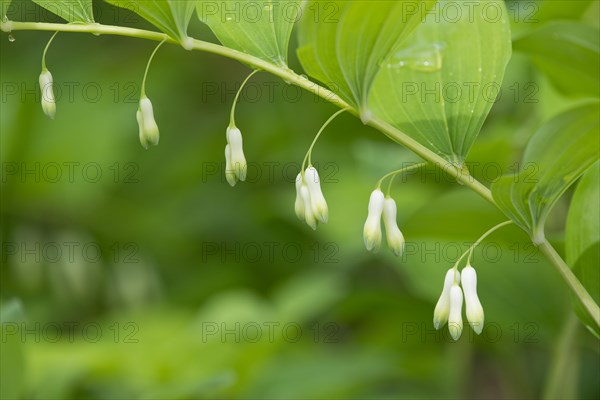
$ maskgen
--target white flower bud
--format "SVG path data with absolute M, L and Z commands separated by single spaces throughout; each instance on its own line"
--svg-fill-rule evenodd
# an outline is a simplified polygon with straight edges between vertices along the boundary
M 44 68 L 41 73 L 39 77 L 39 82 L 41 93 L 41 103 L 43 111 L 50 119 L 54 119 L 56 111 L 56 105 L 54 93 L 53 88 L 53 79 L 52 75 L 48 69 Z
M 461 285 L 463 289 L 465 299 L 466 313 L 467 319 L 473 330 L 478 334 L 482 332 L 484 324 L 484 312 L 481 304 L 478 298 L 477 291 L 477 278 L 475 269 L 472 266 L 468 265 L 461 271 L 462 281 Z
M 235 128 L 228 127 L 226 133 L 227 141 L 230 146 L 230 151 L 231 159 L 230 157 L 231 166 L 237 178 L 241 181 L 245 181 L 247 172 L 247 165 L 243 150 L 243 141 L 241 132 L 238 128 L 234 127 Z
M 231 153 L 230 146 L 228 143 L 225 148 L 226 168 L 225 173 L 226 179 L 231 186 L 233 187 L 237 184 L 237 179 L 234 171 L 231 165 Z
M 328 206 L 321 190 L 320 181 L 317 170 L 314 167 L 310 166 L 305 171 L 304 180 L 310 195 L 310 207 L 315 217 L 322 223 L 327 223 L 328 219 Z
M 448 327 L 450 334 L 455 341 L 459 339 L 462 333 L 463 325 L 462 316 L 463 294 L 461 289 L 456 282 L 450 287 L 450 309 L 448 321 Z
M 381 232 L 381 219 L 385 198 L 383 192 L 378 188 L 373 191 L 370 197 L 368 208 L 368 214 L 363 231 L 363 237 L 366 248 L 370 251 L 377 251 L 381 244 L 382 235 Z
M 299 173 L 296 179 L 295 186 L 296 184 L 296 193 L 295 208 L 295 212 L 297 216 L 300 220 L 304 221 L 305 215 L 305 205 L 302 197 L 301 190 L 303 185 L 303 180 L 302 173 Z
M 396 202 L 391 198 L 386 198 L 384 202 L 383 211 L 383 218 L 388 246 L 392 249 L 395 255 L 398 256 L 403 253 L 405 243 L 403 235 L 397 225 L 396 218 Z
M 445 276 L 443 288 L 441 295 L 436 305 L 434 312 L 434 316 L 433 323 L 436 330 L 438 330 L 444 326 L 448 320 L 450 309 L 450 290 L 452 286 L 455 282 L 460 282 L 460 273 L 452 268 L 447 271 Z
M 315 216 L 312 210 L 310 205 L 311 203 L 309 190 L 307 186 L 303 184 L 300 189 L 301 197 L 305 207 L 304 219 L 307 224 L 315 231 L 317 226 L 317 221 Z
M 140 101 L 137 117 L 140 130 L 140 141 L 143 147 L 147 150 L 150 145 L 157 145 L 159 141 L 159 129 L 154 119 L 153 108 L 151 101 L 147 97 L 143 96 Z

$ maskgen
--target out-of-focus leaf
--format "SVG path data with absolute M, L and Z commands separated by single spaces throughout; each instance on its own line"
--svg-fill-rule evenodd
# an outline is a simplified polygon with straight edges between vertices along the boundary
M 550 120 L 537 131 L 528 143 L 522 162 L 520 173 L 513 175 L 506 175 L 497 180 L 492 186 L 492 192 L 496 201 L 505 214 L 532 236 L 534 242 L 539 243 L 544 237 L 544 223 L 553 206 L 565 190 L 599 159 L 599 132 L 600 122 L 599 103 L 593 102 L 569 110 Z
M 369 121 L 371 114 L 368 103 L 370 92 L 376 77 L 382 67 L 382 63 L 391 53 L 421 22 L 425 11 L 436 3 L 430 0 L 414 1 L 309 1 L 304 9 L 320 13 L 313 16 L 307 13 L 301 21 L 299 29 L 299 43 L 298 56 L 304 68 L 308 74 L 326 84 L 346 101 L 360 110 L 362 121 Z
M 255 56 L 281 66 L 287 66 L 288 45 L 294 23 L 300 10 L 300 0 L 285 0 L 281 1 L 259 0 L 250 2 L 237 0 L 230 0 L 218 2 L 203 0 L 199 0 L 196 7 L 198 16 L 201 21 L 207 24 L 223 45 Z
M 165 33 L 180 42 L 184 48 L 189 48 L 189 38 L 187 34 L 188 26 L 196 4 L 195 0 L 104 0 L 109 3 L 129 10 L 134 12 L 151 23 Z
M 23 311 L 21 303 L 18 299 L 13 299 L 3 304 L 0 308 L 0 334 L 2 338 L 0 356 L 0 389 L 0 398 L 5 399 L 22 398 L 25 372 L 24 359 L 22 347 L 22 333 L 20 329 L 23 318 Z
M 600 30 L 596 27 L 577 22 L 565 21 L 553 21 L 515 40 L 513 46 L 515 50 L 526 53 L 532 61 L 553 83 L 557 88 L 566 94 L 575 95 L 590 95 L 598 97 L 600 93 Z
M 463 163 L 485 120 L 497 96 L 511 52 L 511 36 L 508 18 L 491 19 L 487 17 L 485 9 L 496 8 L 501 15 L 507 12 L 503 1 L 486 1 L 477 3 L 459 2 L 439 3 L 438 7 L 429 13 L 425 22 L 419 26 L 409 38 L 387 58 L 372 90 L 370 102 L 373 114 L 381 117 L 445 158 L 459 165 Z M 440 17 L 441 10 L 445 10 L 445 5 L 459 7 L 459 20 Z
M 37 4 L 51 12 L 59 16 L 69 22 L 74 22 L 93 23 L 94 21 L 92 5 L 92 0 L 72 0 L 66 1 L 44 0 L 32 0 Z
M 552 0 L 537 3 L 523 2 L 523 5 L 527 13 L 525 18 L 529 20 L 539 22 L 545 22 L 558 19 L 563 20 L 569 19 L 576 20 L 580 19 L 593 4 L 598 2 L 595 0 Z
M 584 176 L 579 183 L 572 199 L 567 220 L 566 229 L 566 257 L 569 265 L 575 265 L 580 256 L 591 246 L 600 241 L 600 164 L 595 164 Z M 594 265 L 599 262 L 595 259 Z

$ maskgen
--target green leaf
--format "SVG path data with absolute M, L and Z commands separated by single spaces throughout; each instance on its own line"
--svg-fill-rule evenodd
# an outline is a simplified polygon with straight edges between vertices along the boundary
M 600 242 L 596 242 L 595 244 L 587 248 L 580 256 L 573 269 L 573 271 L 597 305 L 600 301 L 600 269 L 598 266 L 598 261 L 600 258 Z M 574 310 L 584 324 L 596 337 L 600 338 L 600 331 L 596 322 L 589 313 L 576 296 L 572 296 Z
M 178 40 L 184 48 L 189 49 L 190 43 L 187 31 L 194 9 L 196 3 L 195 0 L 104 0 L 107 2 L 116 6 L 124 8 L 134 12 L 151 23 L 165 33 L 174 39 Z
M 287 66 L 288 45 L 294 23 L 300 11 L 300 0 L 282 0 L 278 1 L 266 0 L 257 0 L 250 2 L 235 0 L 230 0 L 217 2 L 203 0 L 199 0 L 196 7 L 198 18 L 209 27 L 224 46 L 235 49 L 281 66 Z
M 596 27 L 577 22 L 565 21 L 548 23 L 537 29 L 514 41 L 514 49 L 527 54 L 538 69 L 548 76 L 555 86 L 565 94 L 574 95 L 590 95 L 598 97 L 600 93 L 600 30 Z
M 373 113 L 401 130 L 441 156 L 458 165 L 462 165 L 486 118 L 498 94 L 507 64 L 511 56 L 511 37 L 508 18 L 495 19 L 488 15 L 490 9 L 497 9 L 500 16 L 507 14 L 504 2 L 498 1 L 475 2 L 452 2 L 453 7 L 460 7 L 456 14 L 462 16 L 457 20 L 441 17 L 445 12 L 434 9 L 401 47 L 396 49 L 386 61 L 372 91 L 370 102 Z M 439 3 L 442 10 L 445 3 Z
M 424 13 L 436 3 L 431 0 L 403 0 L 401 1 L 309 1 L 304 8 L 304 14 L 299 27 L 299 44 L 298 55 L 303 67 L 308 74 L 324 83 L 347 102 L 359 110 L 363 122 L 369 121 L 371 114 L 368 103 L 369 95 L 375 79 L 381 68 L 381 64 L 402 41 L 421 23 Z
M 572 199 L 568 215 L 566 227 L 566 257 L 569 265 L 575 265 L 580 256 L 590 247 L 600 241 L 600 164 L 597 163 L 594 167 L 590 168 L 579 183 Z
M 44 0 L 33 0 L 35 3 L 71 23 L 75 22 L 86 23 L 93 23 L 94 21 L 92 5 L 92 0 L 74 0 L 66 1 Z
M 544 223 L 553 206 L 566 189 L 580 177 L 599 157 L 600 114 L 599 103 L 594 102 L 579 106 L 563 113 L 550 120 L 535 133 L 527 145 L 519 173 L 514 175 L 505 175 L 492 185 L 492 191 L 494 198 L 504 213 L 530 234 L 536 244 L 544 239 Z

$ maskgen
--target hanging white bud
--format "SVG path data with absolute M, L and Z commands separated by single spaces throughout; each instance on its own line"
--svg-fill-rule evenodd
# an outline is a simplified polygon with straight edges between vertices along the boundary
M 475 269 L 472 266 L 468 265 L 461 271 L 462 281 L 461 285 L 463 289 L 465 299 L 466 313 L 467 319 L 473 330 L 478 334 L 482 332 L 484 324 L 484 312 L 481 304 L 478 298 L 477 291 L 477 278 Z
M 404 238 L 400 230 L 397 225 L 396 218 L 397 210 L 395 201 L 391 198 L 385 198 L 383 209 L 383 219 L 386 233 L 386 237 L 388 245 L 392 250 L 396 256 L 401 255 L 404 249 Z
M 459 339 L 462 333 L 463 326 L 462 315 L 463 293 L 460 287 L 456 282 L 450 287 L 450 309 L 448 321 L 448 327 L 450 334 L 455 341 Z
M 234 171 L 236 178 L 241 181 L 245 181 L 247 173 L 247 165 L 243 150 L 243 141 L 241 132 L 238 128 L 234 127 L 228 127 L 226 133 L 228 143 L 230 147 L 230 161 L 233 172 Z
M 53 88 L 53 79 L 52 75 L 48 69 L 43 68 L 41 73 L 39 77 L 39 82 L 41 93 L 41 103 L 43 111 L 50 119 L 54 119 L 56 111 L 56 105 L 54 93 Z
M 303 180 L 302 173 L 299 173 L 296 179 L 295 186 L 296 184 L 296 193 L 295 208 L 295 212 L 297 216 L 300 220 L 304 221 L 305 217 L 305 205 L 302 197 L 301 190 L 303 184 Z
M 322 223 L 327 223 L 328 219 L 328 206 L 321 190 L 320 179 L 317 171 L 314 167 L 310 166 L 305 170 L 304 181 L 308 189 L 310 196 L 310 205 L 313 215 Z
M 159 129 L 154 118 L 153 107 L 151 101 L 144 95 L 140 100 L 139 109 L 138 107 L 137 117 L 140 130 L 140 142 L 145 149 L 148 149 L 150 145 L 157 145 L 159 141 Z
M 225 172 L 226 179 L 231 186 L 233 187 L 237 184 L 237 179 L 235 173 L 231 164 L 231 153 L 230 146 L 228 143 L 225 148 L 226 167 Z
M 445 276 L 443 288 L 441 295 L 436 305 L 434 312 L 434 316 L 433 323 L 436 330 L 438 330 L 441 328 L 447 323 L 450 311 L 450 290 L 452 286 L 455 282 L 460 282 L 460 273 L 453 268 L 452 268 L 447 271 Z
M 301 198 L 304 204 L 304 219 L 307 224 L 315 231 L 317 226 L 317 221 L 315 216 L 310 206 L 311 202 L 309 190 L 307 186 L 303 184 L 300 189 Z
M 368 208 L 368 214 L 363 231 L 363 237 L 366 248 L 370 251 L 377 251 L 381 244 L 382 235 L 381 230 L 381 219 L 385 198 L 383 192 L 378 188 L 371 193 Z

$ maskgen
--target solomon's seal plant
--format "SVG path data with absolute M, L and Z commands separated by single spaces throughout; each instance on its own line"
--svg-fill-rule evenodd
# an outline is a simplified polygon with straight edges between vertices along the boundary
M 20 30 L 90 33 L 96 35 L 120 35 L 159 42 L 146 66 L 137 114 L 140 141 L 144 148 L 158 144 L 159 133 L 150 99 L 146 95 L 146 80 L 151 60 L 162 43 L 179 46 L 186 51 L 205 51 L 238 60 L 253 69 L 236 95 L 226 133 L 225 156 L 227 181 L 232 186 L 246 178 L 247 164 L 243 149 L 242 131 L 235 124 L 235 108 L 244 85 L 257 70 L 269 73 L 325 99 L 340 108 L 319 130 L 307 152 L 296 180 L 295 214 L 313 229 L 329 220 L 328 205 L 322 192 L 319 173 L 312 163 L 312 150 L 325 127 L 342 112 L 349 113 L 411 151 L 423 161 L 408 168 L 415 169 L 427 164 L 442 171 L 492 204 L 510 220 L 490 229 L 446 272 L 441 295 L 434 311 L 433 325 L 438 330 L 447 324 L 451 335 L 457 341 L 463 330 L 462 308 L 466 304 L 466 319 L 477 334 L 483 330 L 484 314 L 477 292 L 477 276 L 471 261 L 474 248 L 490 233 L 511 223 L 521 228 L 555 267 L 573 295 L 575 308 L 585 325 L 597 335 L 600 331 L 600 313 L 597 302 L 586 289 L 586 270 L 598 268 L 597 263 L 577 264 L 588 245 L 598 242 L 589 232 L 598 232 L 598 221 L 571 220 L 585 213 L 585 196 L 575 194 L 567 223 L 566 254 L 569 266 L 546 238 L 544 230 L 546 219 L 562 194 L 582 176 L 593 173 L 598 159 L 599 113 L 597 89 L 599 76 L 590 76 L 587 85 L 575 89 L 592 97 L 566 110 L 533 133 L 523 155 L 523 164 L 534 163 L 538 170 L 535 180 L 528 179 L 524 170 L 501 177 L 489 187 L 472 177 L 465 161 L 495 100 L 501 83 L 514 46 L 517 50 L 528 49 L 551 79 L 568 88 L 563 78 L 542 62 L 549 52 L 535 51 L 557 41 L 557 53 L 566 44 L 577 49 L 580 60 L 570 61 L 574 68 L 585 68 L 586 60 L 597 65 L 597 30 L 584 29 L 583 37 L 554 35 L 545 28 L 525 34 L 512 41 L 509 16 L 504 1 L 492 0 L 447 2 L 430 0 L 370 1 L 335 1 L 336 18 L 310 18 L 306 11 L 319 2 L 255 0 L 266 11 L 258 18 L 230 21 L 225 12 L 235 1 L 218 2 L 207 8 L 205 1 L 128 1 L 106 0 L 110 4 L 131 9 L 156 27 L 155 31 L 95 23 L 91 0 L 52 2 L 33 0 L 66 20 L 67 24 L 11 21 L 6 14 L 11 1 L 2 1 L 2 30 L 12 37 Z M 394 178 L 408 169 L 403 168 L 383 176 L 370 196 L 363 233 L 366 250 L 375 251 L 381 247 L 383 222 L 388 246 L 397 256 L 403 252 L 404 237 L 397 224 L 397 205 L 390 193 Z M 52 89 L 52 75 L 45 65 L 46 54 L 53 35 L 42 56 L 42 71 L 39 78 L 44 113 L 53 119 L 57 108 Z M 455 96 L 438 89 L 433 96 L 407 96 L 407 83 L 420 87 L 446 87 L 466 85 L 472 89 L 468 95 Z M 220 45 L 188 36 L 187 28 L 194 15 L 212 30 Z M 295 24 L 298 35 L 298 57 L 308 77 L 290 69 L 287 62 L 289 40 Z M 450 2 L 459 12 L 457 18 L 444 18 L 444 9 Z M 387 178 L 389 182 L 386 195 L 380 187 Z M 491 8 L 497 11 L 494 17 L 485 12 Z M 462 271 L 457 269 L 466 257 Z

